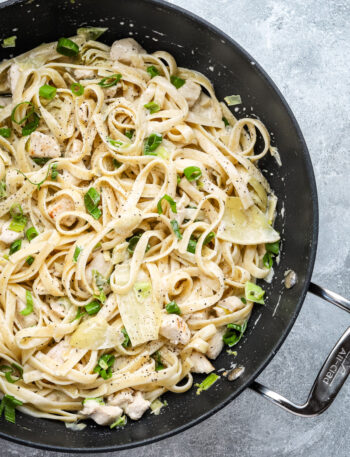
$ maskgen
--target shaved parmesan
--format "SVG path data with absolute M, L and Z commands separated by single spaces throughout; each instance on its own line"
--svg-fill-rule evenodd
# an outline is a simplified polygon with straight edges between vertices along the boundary
M 252 245 L 264 243 L 271 243 L 279 240 L 280 236 L 279 235 L 268 222 L 268 218 L 258 207 L 254 205 L 245 210 L 244 209 L 240 200 L 238 197 L 230 197 L 226 200 L 225 209 L 222 221 L 218 229 L 217 238 L 228 241 L 233 243 L 247 245 Z
M 118 308 L 125 328 L 130 338 L 132 345 L 135 346 L 149 341 L 158 339 L 159 328 L 161 321 L 161 312 L 160 307 L 155 298 L 153 292 L 149 278 L 145 273 L 140 272 L 135 283 L 133 288 L 125 295 L 117 295 Z M 118 284 L 126 284 L 129 277 L 129 269 L 124 265 L 116 266 L 116 276 Z M 145 290 L 145 284 L 147 284 L 147 291 Z M 142 286 L 140 289 L 140 283 Z
M 77 348 L 93 350 L 106 349 L 114 347 L 121 342 L 121 335 L 115 328 L 108 324 L 106 320 L 97 316 L 81 323 L 73 334 L 70 340 L 70 345 Z

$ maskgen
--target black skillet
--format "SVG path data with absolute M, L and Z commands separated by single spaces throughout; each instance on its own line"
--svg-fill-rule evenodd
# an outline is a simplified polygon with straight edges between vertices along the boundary
M 237 117 L 258 115 L 272 133 L 273 144 L 278 146 L 283 164 L 280 169 L 272 158 L 260 163 L 268 178 L 279 199 L 279 215 L 283 204 L 285 217 L 278 215 L 276 225 L 283 238 L 283 253 L 272 284 L 267 287 L 267 305 L 255 307 L 245 336 L 237 348 L 237 362 L 245 366 L 245 373 L 233 383 L 223 379 L 198 397 L 193 389 L 181 395 L 169 394 L 164 396 L 169 405 L 158 417 L 148 413 L 138 422 L 130 422 L 124 429 L 115 430 L 90 424 L 83 431 L 77 432 L 66 429 L 64 424 L 44 419 L 36 419 L 18 412 L 16 426 L 1 419 L 0 436 L 25 445 L 61 451 L 88 452 L 119 450 L 146 444 L 180 432 L 213 414 L 231 401 L 248 386 L 281 406 L 299 415 L 315 415 L 325 410 L 335 397 L 350 371 L 350 330 L 345 334 L 335 347 L 318 376 L 307 403 L 302 406 L 295 405 L 253 381 L 268 364 L 287 336 L 299 312 L 308 290 L 350 312 L 350 302 L 310 283 L 316 252 L 318 229 L 318 209 L 316 187 L 312 166 L 307 148 L 297 122 L 280 92 L 259 65 L 232 39 L 205 21 L 182 9 L 157 0 L 84 0 L 66 1 L 48 0 L 20 1 L 12 0 L 0 5 L 0 38 L 17 35 L 16 49 L 0 49 L 0 60 L 28 50 L 42 43 L 57 40 L 60 36 L 74 36 L 77 26 L 88 25 L 104 26 L 110 28 L 102 37 L 102 41 L 109 44 L 118 39 L 132 35 L 147 51 L 165 50 L 170 52 L 181 66 L 195 69 L 210 77 L 220 101 L 228 94 L 240 94 L 243 102 Z M 296 285 L 288 290 L 283 286 L 284 272 L 292 268 L 299 276 Z M 233 358 L 224 351 L 215 362 L 216 368 L 229 367 Z

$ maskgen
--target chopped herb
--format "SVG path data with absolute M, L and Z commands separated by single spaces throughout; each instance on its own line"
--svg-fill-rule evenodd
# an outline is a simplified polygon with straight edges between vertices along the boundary
M 24 101 L 16 105 L 13 109 L 11 113 L 11 121 L 19 125 L 23 124 L 23 123 L 31 117 L 34 113 L 34 107 L 33 103 L 28 101 Z M 22 106 L 23 105 L 29 105 L 27 106 L 31 108 L 29 110 L 23 118 L 19 120 L 16 119 L 16 113 L 20 106 Z
M 109 29 L 106 27 L 81 27 L 77 29 L 77 35 L 83 35 L 87 41 L 92 40 L 94 41 Z
M 247 300 L 243 297 L 241 297 L 241 299 L 242 303 L 247 304 Z
M 161 356 L 159 352 L 159 350 L 152 355 L 152 357 L 155 361 L 155 371 L 160 371 L 164 369 L 165 367 L 163 363 L 162 362 Z
M 120 80 L 121 80 L 122 76 L 121 74 L 112 74 L 111 76 L 103 78 L 98 84 L 100 86 L 104 88 L 108 88 L 117 85 Z
M 239 104 L 243 103 L 242 102 L 240 95 L 232 95 L 224 98 L 224 99 L 228 106 L 233 106 Z
M 280 254 L 279 253 L 280 245 L 280 241 L 276 241 L 278 242 L 270 243 L 265 244 L 266 251 L 276 255 Z
M 39 88 L 39 96 L 49 100 L 51 100 L 56 96 L 57 88 L 50 85 L 45 84 Z
M 99 358 L 98 363 L 94 369 L 94 372 L 99 374 L 104 380 L 106 380 L 111 378 L 113 374 L 113 365 L 115 360 L 115 356 L 111 354 L 104 354 Z
M 23 231 L 27 223 L 27 217 L 23 215 L 23 210 L 20 204 L 15 204 L 11 206 L 10 210 L 10 214 L 12 218 L 12 220 L 9 226 L 9 229 L 18 233 Z
M 146 72 L 147 71 L 151 77 L 152 78 L 159 75 L 160 74 L 158 69 L 153 65 L 152 65 L 148 67 L 147 68 Z
M 21 406 L 23 402 L 17 399 L 13 396 L 6 394 L 2 399 L 0 406 L 0 418 L 4 411 L 4 414 L 5 420 L 12 423 L 15 423 L 15 410 L 17 406 Z
M 168 195 L 166 194 L 158 201 L 157 206 L 157 210 L 159 214 L 161 214 L 163 213 L 162 206 L 162 201 L 165 200 L 169 203 L 170 206 L 173 213 L 177 213 L 176 202 Z
M 170 79 L 171 82 L 176 88 L 177 89 L 181 88 L 185 83 L 186 81 L 183 79 L 179 77 L 173 75 Z
M 264 304 L 264 300 L 263 297 L 265 293 L 265 291 L 259 286 L 255 284 L 248 281 L 247 281 L 245 285 L 245 298 L 250 301 L 261 304 Z
M 128 129 L 130 130 L 125 130 L 124 135 L 131 140 L 134 134 L 135 130 L 133 129 Z
M 210 243 L 215 237 L 215 232 L 211 231 L 212 232 L 209 232 L 207 236 L 205 238 L 203 244 L 206 245 Z
M 112 429 L 116 427 L 121 427 L 126 425 L 127 423 L 127 419 L 125 415 L 119 417 L 115 422 L 110 425 L 110 429 Z
M 94 315 L 98 313 L 98 312 L 101 308 L 101 304 L 97 300 L 93 300 L 93 301 L 86 305 L 85 307 L 86 313 L 90 315 Z
M 135 249 L 137 244 L 139 241 L 142 235 L 143 234 L 138 234 L 126 239 L 129 243 L 127 249 L 130 254 L 133 255 Z M 145 252 L 146 252 L 150 249 L 151 245 L 147 244 Z
M 28 265 L 32 265 L 32 264 L 34 261 L 35 260 L 33 256 L 28 256 L 26 260 L 26 262 Z
M 71 322 L 75 321 L 75 320 L 79 319 L 86 314 L 86 312 L 82 307 L 78 307 L 77 313 L 75 317 Z
M 263 263 L 266 268 L 270 269 L 272 267 L 273 263 L 273 256 L 270 252 L 266 252 L 263 257 Z
M 160 107 L 157 103 L 153 102 L 150 102 L 144 105 L 144 107 L 150 111 L 150 114 L 153 114 L 159 111 L 160 111 Z
M 5 373 L 5 377 L 8 382 L 13 383 L 21 379 L 23 379 L 23 368 L 19 365 L 15 363 L 12 363 L 11 366 L 7 365 L 1 365 L 0 367 L 0 371 L 2 371 Z M 12 375 L 15 374 L 13 378 Z
M 182 239 L 182 234 L 180 232 L 178 222 L 175 220 L 171 220 L 170 223 L 176 236 L 179 240 Z
M 200 168 L 195 166 L 192 166 L 185 168 L 184 171 L 185 176 L 189 182 L 196 181 L 202 176 L 202 172 Z
M 223 336 L 223 342 L 230 347 L 231 347 L 237 344 L 241 339 L 245 331 L 247 326 L 247 322 L 246 321 L 243 325 L 233 324 L 228 324 L 226 333 Z
M 69 39 L 64 37 L 59 39 L 56 47 L 56 51 L 61 54 L 68 57 L 73 57 L 78 55 L 79 51 L 79 47 L 76 43 Z
M 26 232 L 26 236 L 28 240 L 28 241 L 32 241 L 34 238 L 38 236 L 38 232 L 37 231 L 34 227 L 29 227 Z
M 15 241 L 10 245 L 9 254 L 10 255 L 11 255 L 18 251 L 21 248 L 22 240 L 20 239 Z
M 82 250 L 82 248 L 78 246 L 76 246 L 75 249 L 73 257 L 73 261 L 76 262 L 77 262 L 79 255 Z
M 226 117 L 223 117 L 222 120 L 224 122 L 225 126 L 230 126 L 230 124 Z
M 33 299 L 32 295 L 30 291 L 26 290 L 26 308 L 21 311 L 20 314 L 24 316 L 26 316 L 32 313 L 33 311 L 33 305 L 34 307 Z
M 122 342 L 122 346 L 125 348 L 129 347 L 131 344 L 130 338 L 124 326 L 121 330 L 121 331 L 124 336 L 124 341 Z
M 16 46 L 16 42 L 17 36 L 15 35 L 13 36 L 8 37 L 4 39 L 3 39 L 2 43 L 2 47 L 5 48 L 15 47 Z
M 72 83 L 70 87 L 71 91 L 75 96 L 79 96 L 83 95 L 84 91 L 84 86 L 83 86 L 79 83 Z
M 11 129 L 9 128 L 0 128 L 0 136 L 1 136 L 5 138 L 9 138 L 11 135 Z
M 188 243 L 187 250 L 189 252 L 193 254 L 195 254 L 197 243 L 197 239 L 193 236 L 191 236 Z
M 207 390 L 221 377 L 214 373 L 210 373 L 200 384 L 195 384 L 196 387 L 198 387 L 196 394 L 199 395 L 202 391 L 206 391 Z
M 175 301 L 172 301 L 168 303 L 165 308 L 168 314 L 175 314 L 180 315 L 181 313 L 181 311 L 179 307 Z
M 94 187 L 91 187 L 86 194 L 85 193 L 84 200 L 85 206 L 89 214 L 90 214 L 97 220 L 101 217 L 102 213 L 98 206 L 100 202 L 100 195 Z
M 158 147 L 161 143 L 163 138 L 161 134 L 157 133 L 152 133 L 146 140 L 144 148 L 144 155 L 156 155 L 154 152 Z
M 50 158 L 33 157 L 30 158 L 37 164 L 37 165 L 42 166 L 46 164 L 50 159 Z

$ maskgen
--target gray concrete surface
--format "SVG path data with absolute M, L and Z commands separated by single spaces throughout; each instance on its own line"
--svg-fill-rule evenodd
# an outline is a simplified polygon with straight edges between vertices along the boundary
M 229 34 L 250 52 L 272 77 L 286 98 L 298 120 L 310 150 L 317 180 L 320 210 L 320 228 L 319 245 L 313 280 L 349 298 L 350 240 L 349 234 L 350 220 L 349 202 L 350 188 L 350 119 L 349 113 L 350 95 L 349 73 L 350 39 L 350 0 L 174 0 L 170 2 L 183 7 L 205 18 Z M 330 409 L 319 418 L 305 419 L 292 416 L 247 390 L 234 402 L 205 422 L 179 435 L 152 445 L 118 453 L 118 457 L 144 457 L 148 456 L 175 457 L 231 456 L 250 457 L 320 457 L 328 456 L 347 457 L 350 453 L 350 380 Z M 309 295 L 293 329 L 279 353 L 260 377 L 260 381 L 288 397 L 301 401 L 305 398 L 317 372 L 329 350 L 350 323 L 349 315 Z M 0 440 L 0 456 L 60 457 L 64 454 L 29 449 Z

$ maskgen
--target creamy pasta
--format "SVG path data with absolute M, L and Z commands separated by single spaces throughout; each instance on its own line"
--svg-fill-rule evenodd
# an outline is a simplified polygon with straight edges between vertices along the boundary
M 210 361 L 218 356 L 226 343 L 232 348 L 241 338 L 255 302 L 264 303 L 264 292 L 254 281 L 271 273 L 273 257 L 278 254 L 279 235 L 273 228 L 277 200 L 257 165 L 258 160 L 272 151 L 268 131 L 260 120 L 252 118 L 237 119 L 225 104 L 218 101 L 210 81 L 199 72 L 179 67 L 170 53 L 162 51 L 149 54 L 133 39 L 118 40 L 110 46 L 92 40 L 83 32 L 75 37 L 44 45 L 0 65 L 0 92 L 12 95 L 0 98 L 0 246 L 1 250 L 0 267 L 0 387 L 7 405 L 34 416 L 72 422 L 88 417 L 103 425 L 124 425 L 126 416 L 136 420 L 166 391 L 181 393 L 191 388 L 194 373 L 210 373 L 215 369 Z M 263 140 L 263 147 L 256 153 L 258 136 Z

